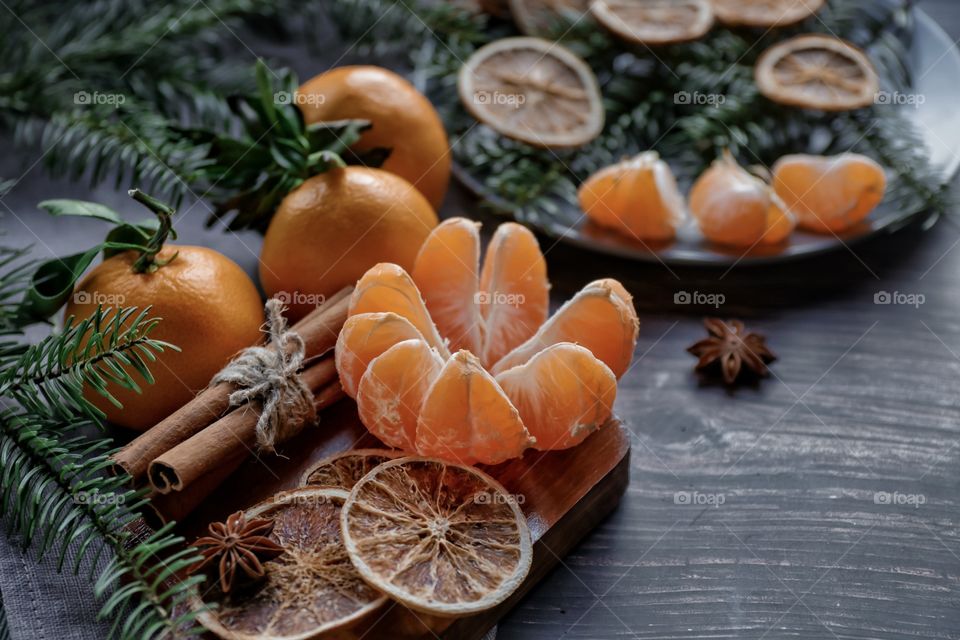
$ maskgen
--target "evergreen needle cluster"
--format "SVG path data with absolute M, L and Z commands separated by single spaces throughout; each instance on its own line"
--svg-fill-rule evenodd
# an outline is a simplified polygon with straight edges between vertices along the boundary
M 602 135 L 588 145 L 575 150 L 542 150 L 509 139 L 476 122 L 462 107 L 456 88 L 456 72 L 473 51 L 496 38 L 518 35 L 512 24 L 485 16 L 475 16 L 451 3 L 401 0 L 335 0 L 332 13 L 346 42 L 357 41 L 371 53 L 407 54 L 414 76 L 438 107 L 452 134 L 455 161 L 475 180 L 493 205 L 531 223 L 563 229 L 581 218 L 575 192 L 582 181 L 592 173 L 627 156 L 653 148 L 670 163 L 682 186 L 687 186 L 727 147 L 746 165 L 772 165 L 780 156 L 790 153 L 834 154 L 853 150 L 875 158 L 893 173 L 883 210 L 905 220 L 920 210 L 947 211 L 951 199 L 941 171 L 931 166 L 915 126 L 904 116 L 902 107 L 885 104 L 846 114 L 829 114 L 781 107 L 759 94 L 753 79 L 754 62 L 765 49 L 782 39 L 803 33 L 816 32 L 843 37 L 866 50 L 879 71 L 884 91 L 909 92 L 911 81 L 905 62 L 913 29 L 912 3 L 907 0 L 880 3 L 869 0 L 831 0 L 818 15 L 797 26 L 769 31 L 714 28 L 703 40 L 651 50 L 622 44 L 589 20 L 556 21 L 552 36 L 586 60 L 601 82 L 608 122 Z M 707 103 L 677 98 L 684 95 L 710 98 Z M 364 16 L 380 16 L 372 31 Z
M 95 580 L 95 594 L 103 601 L 99 617 L 112 620 L 111 637 L 135 639 L 157 637 L 165 633 L 196 628 L 196 612 L 185 606 L 190 590 L 203 576 L 177 581 L 172 578 L 200 557 L 167 527 L 140 537 L 133 525 L 147 499 L 144 490 L 129 490 L 129 477 L 107 473 L 114 444 L 111 438 L 97 434 L 103 415 L 84 394 L 85 388 L 116 404 L 111 388 L 139 389 L 141 384 L 153 382 L 148 368 L 159 352 L 176 347 L 149 337 L 159 320 L 150 316 L 149 309 L 100 309 L 86 321 L 69 321 L 63 329 L 31 345 L 24 336 L 19 303 L 36 265 L 23 259 L 23 251 L 0 249 L 0 494 L 0 515 L 7 524 L 7 535 L 17 535 L 25 549 L 31 546 L 37 556 L 54 555 L 59 568 L 96 574 L 101 557 L 108 561 Z

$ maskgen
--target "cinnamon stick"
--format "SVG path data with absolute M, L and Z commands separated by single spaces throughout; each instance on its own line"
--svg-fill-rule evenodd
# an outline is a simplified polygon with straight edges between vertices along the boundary
M 199 480 L 221 469 L 224 461 L 245 456 L 256 449 L 256 427 L 260 414 L 261 406 L 257 401 L 237 408 L 207 427 L 157 457 L 149 465 L 147 476 L 152 488 L 159 493 L 182 492 Z M 325 357 L 304 369 L 300 376 L 314 395 L 315 407 L 319 411 L 340 399 L 342 395 L 333 357 Z
M 151 462 L 161 455 L 190 438 L 224 415 L 229 410 L 229 395 L 237 389 L 231 383 L 221 383 L 203 390 L 188 403 L 149 430 L 137 437 L 113 456 L 114 471 L 121 471 L 130 475 L 137 484 L 143 481 Z M 304 339 L 306 357 L 319 356 L 334 346 L 340 330 L 346 319 L 352 287 L 346 287 L 332 296 L 292 327 Z

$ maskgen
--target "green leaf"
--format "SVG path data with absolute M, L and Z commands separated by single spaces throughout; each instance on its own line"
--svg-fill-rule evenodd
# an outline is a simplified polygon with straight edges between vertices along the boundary
M 75 284 L 103 247 L 99 244 L 85 252 L 62 258 L 51 259 L 41 264 L 35 272 L 20 304 L 17 315 L 22 323 L 46 321 L 62 307 L 73 293 Z
M 103 253 L 104 259 L 109 258 L 127 249 L 121 248 L 121 245 L 133 245 L 138 248 L 144 247 L 144 243 L 148 242 L 158 227 L 158 222 L 156 218 L 139 224 L 131 224 L 127 223 L 117 226 L 108 233 L 104 244 Z
M 86 201 L 63 199 L 52 199 L 39 202 L 38 207 L 55 216 L 74 216 L 98 219 L 120 225 L 125 223 L 117 212 L 101 204 Z

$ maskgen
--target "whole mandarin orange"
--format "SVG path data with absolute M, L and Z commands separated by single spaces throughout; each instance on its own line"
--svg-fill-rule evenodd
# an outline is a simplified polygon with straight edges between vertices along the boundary
M 91 270 L 78 284 L 64 314 L 82 319 L 92 316 L 101 302 L 110 301 L 117 306 L 142 308 L 152 306 L 150 316 L 162 318 L 149 337 L 174 344 L 182 351 L 165 350 L 156 361 L 147 363 L 155 382 L 151 385 L 139 382 L 142 393 L 111 385 L 107 388 L 124 407 L 118 408 L 93 391 L 86 396 L 115 424 L 140 431 L 148 429 L 190 400 L 236 353 L 258 341 L 263 315 L 261 298 L 252 280 L 237 264 L 218 252 L 207 247 L 166 245 L 156 257 L 158 266 L 153 272 L 138 273 L 133 269 L 140 252 L 128 251 L 108 258 Z
M 298 89 L 298 103 L 307 123 L 348 119 L 364 119 L 372 122 L 373 128 L 364 133 L 355 150 L 362 151 L 380 147 L 393 150 L 382 168 L 406 179 L 422 192 L 435 210 L 439 210 L 449 185 L 451 166 L 448 138 L 440 118 L 430 102 L 402 77 L 384 68 L 373 66 L 345 66 L 330 70 L 307 81 Z
M 299 319 L 327 297 L 346 286 L 354 284 L 370 268 L 380 262 L 393 262 L 411 270 L 421 244 L 438 223 L 435 212 L 425 197 L 406 180 L 383 170 L 353 166 L 340 169 L 334 169 L 309 179 L 283 199 L 265 235 L 260 258 L 260 281 L 268 296 L 278 295 L 289 307 L 289 317 Z

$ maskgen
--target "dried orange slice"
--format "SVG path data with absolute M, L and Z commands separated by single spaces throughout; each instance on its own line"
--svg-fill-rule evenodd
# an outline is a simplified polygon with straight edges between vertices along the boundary
M 360 575 L 373 587 L 413 610 L 433 615 L 456 617 L 484 611 L 504 601 L 523 581 L 529 571 L 532 558 L 531 536 L 524 516 L 513 497 L 495 480 L 478 470 L 429 458 L 407 457 L 384 463 L 362 478 L 352 490 L 341 513 L 343 539 L 346 551 Z
M 879 87 L 879 80 L 876 70 L 865 53 L 854 45 L 838 38 L 820 35 L 802 35 L 769 47 L 760 57 L 755 67 L 755 81 L 761 93 L 775 102 L 790 106 L 828 111 L 842 111 L 862 108 L 874 103 Z
M 777 193 L 788 207 L 797 215 L 799 226 L 812 231 L 826 233 L 843 231 L 853 226 L 868 216 L 883 199 L 886 187 L 886 177 L 883 167 L 868 157 L 859 154 L 847 153 L 832 157 L 801 155 L 789 155 L 778 160 L 773 169 L 773 184 Z
M 725 151 L 722 157 L 714 162 L 695 182 L 690 192 L 689 200 L 690 210 L 699 225 L 701 232 L 709 241 L 732 246 L 750 247 L 760 244 L 775 244 L 783 241 L 795 227 L 795 217 L 772 188 L 765 181 L 741 167 L 729 151 Z
M 653 46 L 697 40 L 708 32 L 713 24 L 713 11 L 709 0 L 593 0 L 590 5 L 590 11 L 598 22 L 617 36 L 628 41 Z
M 766 27 L 780 27 L 797 23 L 816 13 L 824 5 L 826 0 L 712 0 L 714 11 L 718 19 L 726 25 L 731 26 Z
M 551 148 L 577 147 L 592 141 L 603 129 L 605 115 L 598 83 L 592 71 L 583 60 L 559 44 L 538 38 L 505 38 L 493 42 L 477 50 L 461 68 L 458 81 L 459 95 L 465 107 L 479 120 L 501 134 L 535 146 Z
M 302 474 L 300 484 L 306 486 L 349 491 L 361 477 L 378 465 L 402 455 L 399 451 L 387 449 L 357 449 L 341 452 L 323 459 L 314 464 Z
M 615 230 L 631 238 L 653 241 L 668 241 L 674 237 L 677 229 L 685 220 L 685 203 L 670 167 L 652 150 L 635 157 L 604 168 L 590 176 L 581 186 L 578 193 L 579 203 L 588 218 L 599 225 Z
M 557 30 L 579 22 L 589 16 L 589 6 L 590 0 L 509 0 L 510 13 L 522 33 L 532 36 L 543 36 L 558 35 Z
M 388 599 L 361 578 L 348 556 L 341 535 L 341 511 L 348 494 L 343 490 L 304 488 L 280 494 L 246 511 L 247 518 L 266 518 L 275 521 L 272 536 L 284 549 L 284 554 L 267 564 L 267 575 L 264 584 L 248 595 L 228 599 L 212 589 L 201 596 L 207 604 L 217 604 L 216 610 L 202 612 L 198 618 L 205 627 L 219 637 L 230 640 L 306 640 L 356 625 L 379 609 Z

